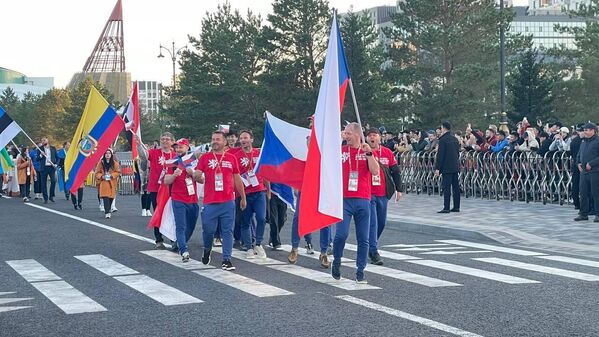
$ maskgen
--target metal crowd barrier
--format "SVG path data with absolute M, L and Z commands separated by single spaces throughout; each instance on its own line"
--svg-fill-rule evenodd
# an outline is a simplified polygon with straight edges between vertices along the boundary
M 119 180 L 118 193 L 121 195 L 132 195 L 136 193 L 135 188 L 134 161 L 131 159 L 119 159 L 119 162 L 121 171 L 121 176 Z M 91 172 L 86 180 L 86 186 L 96 187 L 95 173 Z M 119 158 L 123 155 L 119 154 Z
M 570 204 L 572 175 L 571 168 L 572 159 L 569 152 L 549 152 L 544 156 L 529 152 L 517 152 L 487 153 L 471 151 L 460 153 L 460 168 L 459 179 L 462 195 L 466 197 L 503 200 L 560 204 Z M 442 195 L 441 177 L 434 177 L 434 163 L 436 156 L 436 152 L 406 152 L 397 155 L 402 175 L 403 190 L 407 193 L 424 193 L 430 195 Z

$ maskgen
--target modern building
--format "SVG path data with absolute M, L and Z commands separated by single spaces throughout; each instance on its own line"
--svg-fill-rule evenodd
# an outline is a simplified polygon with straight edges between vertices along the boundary
M 4 91 L 9 86 L 19 98 L 23 98 L 25 94 L 29 92 L 37 95 L 41 95 L 45 93 L 49 90 L 54 87 L 54 77 L 29 77 L 22 73 L 5 68 L 0 67 L 0 92 Z
M 560 32 L 556 30 L 556 25 L 567 27 L 585 27 L 586 23 L 584 19 L 572 17 L 561 11 L 540 11 L 539 7 L 535 8 L 514 6 L 513 9 L 516 15 L 511 25 L 509 33 L 527 35 L 532 35 L 533 46 L 540 49 L 558 48 L 562 46 L 569 49 L 576 49 L 574 34 Z M 551 4 L 551 0 L 536 0 L 535 3 L 549 3 L 552 7 L 557 5 Z M 570 0 L 573 2 L 577 0 Z
M 140 114 L 148 116 L 151 120 L 155 120 L 158 118 L 160 101 L 161 101 L 162 83 L 155 81 L 138 81 L 138 95 L 140 110 Z
M 565 11 L 579 10 L 581 4 L 589 5 L 592 0 L 529 0 L 529 4 L 528 6 L 530 15 L 536 16 L 537 15 L 563 15 Z

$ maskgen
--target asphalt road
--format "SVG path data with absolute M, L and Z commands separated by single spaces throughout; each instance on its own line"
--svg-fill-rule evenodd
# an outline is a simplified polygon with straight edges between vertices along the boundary
M 345 281 L 333 281 L 328 270 L 320 268 L 317 258 L 301 256 L 295 268 L 286 263 L 287 252 L 266 250 L 270 260 L 249 262 L 244 259 L 233 259 L 237 270 L 233 273 L 220 271 L 220 254 L 214 252 L 210 270 L 194 262 L 183 266 L 176 254 L 153 250 L 152 233 L 146 229 L 148 218 L 139 217 L 139 197 L 118 197 L 119 211 L 109 220 L 98 211 L 94 190 L 87 190 L 82 211 L 76 211 L 62 197 L 47 205 L 37 200 L 27 205 L 16 199 L 0 199 L 0 336 L 332 336 L 599 336 L 599 261 L 587 258 L 455 238 L 399 231 L 389 224 L 381 240 L 385 263 L 383 267 L 367 266 L 368 287 L 353 282 L 355 251 L 345 249 L 345 257 L 352 260 L 341 269 Z M 201 256 L 201 224 L 190 241 L 191 258 L 197 261 Z M 289 220 L 281 235 L 286 244 L 291 240 Z M 348 242 L 356 244 L 353 232 Z

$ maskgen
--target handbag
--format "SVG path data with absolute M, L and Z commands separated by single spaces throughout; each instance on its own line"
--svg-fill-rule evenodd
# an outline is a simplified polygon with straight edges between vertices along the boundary
M 385 187 L 386 195 L 387 199 L 391 199 L 395 193 L 396 191 L 396 187 L 393 178 L 391 174 L 390 168 L 385 165 L 380 165 L 382 169 L 383 173 L 385 177 Z

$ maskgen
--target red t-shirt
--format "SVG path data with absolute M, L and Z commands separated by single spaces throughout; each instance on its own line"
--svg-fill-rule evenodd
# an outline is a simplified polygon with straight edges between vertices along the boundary
M 158 181 L 162 173 L 163 169 L 167 169 L 165 174 L 172 174 L 174 170 L 174 167 L 167 167 L 165 162 L 170 159 L 177 158 L 175 152 L 165 153 L 160 149 L 150 149 L 148 152 L 148 158 L 150 171 L 148 180 L 148 184 L 147 188 L 148 192 L 158 192 L 160 185 Z
M 236 155 L 237 152 L 241 151 L 241 148 L 239 147 L 232 147 L 231 149 L 231 147 L 225 152 L 227 152 L 233 155 Z
M 342 162 L 344 198 L 354 198 L 371 199 L 372 183 L 372 177 L 368 167 L 367 158 L 365 154 L 361 149 L 350 147 L 346 145 L 342 147 Z M 358 180 L 357 191 L 349 191 L 348 188 L 350 171 L 358 171 Z
M 181 202 L 189 204 L 198 202 L 197 191 L 197 185 L 192 176 L 187 175 L 187 171 L 183 171 L 183 172 L 180 176 L 176 177 L 171 187 L 171 196 L 172 200 Z M 188 176 L 192 180 L 192 184 L 194 192 L 191 196 L 188 192 L 187 185 L 185 180 Z M 196 164 L 196 169 L 198 167 Z
M 396 158 L 391 150 L 381 145 L 378 151 L 373 149 L 373 155 L 378 161 L 380 166 L 384 165 L 387 167 L 391 167 L 397 164 Z M 372 185 L 372 195 L 374 196 L 381 197 L 386 196 L 386 183 L 385 176 L 381 167 L 379 172 L 380 180 L 380 185 L 376 186 Z
M 201 157 L 198 162 L 197 169 L 203 172 L 205 177 L 204 190 L 204 195 L 203 204 L 221 203 L 235 200 L 234 191 L 234 174 L 239 174 L 239 171 L 237 163 L 237 158 L 228 152 L 221 154 L 216 154 L 213 152 L 208 152 Z M 223 191 L 215 191 L 215 175 L 222 172 L 223 178 Z
M 256 175 L 258 182 L 258 186 L 252 186 L 249 181 L 248 171 L 254 171 L 255 165 L 260 155 L 260 149 L 253 148 L 250 153 L 246 153 L 242 149 L 238 151 L 235 155 L 237 157 L 238 163 L 239 171 L 244 182 L 246 195 L 252 193 L 256 192 L 265 191 L 264 180 L 260 175 Z

